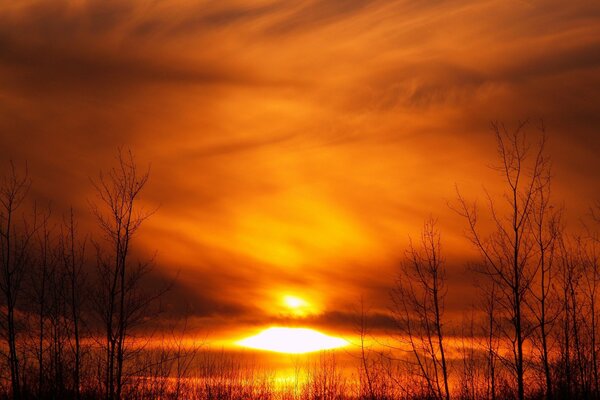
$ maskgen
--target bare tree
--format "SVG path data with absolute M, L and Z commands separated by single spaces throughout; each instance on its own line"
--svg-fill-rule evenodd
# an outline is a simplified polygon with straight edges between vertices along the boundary
M 572 247 L 567 242 L 567 238 L 561 237 L 559 242 L 560 246 L 561 272 L 560 288 L 562 297 L 561 318 L 561 368 L 560 372 L 563 379 L 561 379 L 561 394 L 567 396 L 578 393 L 577 375 L 574 367 L 573 346 L 573 342 L 579 342 L 579 338 L 575 339 L 574 334 L 578 333 L 578 329 L 573 326 L 579 324 L 576 317 L 577 299 L 579 276 L 579 270 L 576 258 L 571 251 Z
M 569 367 L 568 374 L 571 378 L 567 388 L 569 393 L 575 396 L 591 397 L 596 398 L 598 394 L 599 377 L 598 354 L 598 299 L 600 287 L 600 266 L 598 252 L 598 242 L 592 237 L 575 236 L 561 242 L 561 255 L 564 278 L 561 284 L 566 297 L 561 315 L 565 323 L 563 333 L 562 359 L 565 367 Z
M 597 245 L 595 241 L 590 240 L 586 240 L 585 246 L 582 250 L 581 257 L 581 263 L 584 270 L 582 282 L 584 299 L 586 305 L 585 318 L 585 327 L 587 331 L 588 343 L 589 351 L 585 352 L 590 357 L 589 364 L 591 364 L 591 378 L 589 381 L 589 391 L 597 395 L 599 391 L 598 349 L 598 309 L 597 305 L 600 287 L 600 265 Z
M 420 372 L 421 377 L 425 382 L 430 395 L 436 398 L 449 400 L 450 396 L 448 377 L 448 370 L 444 345 L 443 320 L 444 300 L 446 295 L 445 276 L 445 261 L 441 253 L 441 239 L 436 220 L 430 219 L 425 222 L 418 249 L 413 245 L 412 240 L 406 255 L 401 274 L 392 293 L 392 298 L 394 305 L 394 315 L 407 343 Z
M 0 309 L 2 333 L 5 337 L 8 350 L 8 360 L 11 382 L 12 397 L 16 399 L 21 398 L 21 387 L 19 357 L 17 349 L 17 340 L 18 322 L 16 313 L 22 291 L 26 268 L 30 261 L 30 245 L 35 232 L 36 223 L 34 214 L 33 221 L 27 221 L 24 216 L 22 221 L 17 220 L 18 216 L 16 214 L 23 203 L 30 187 L 30 181 L 26 170 L 22 175 L 17 172 L 15 165 L 11 163 L 7 174 L 1 178 L 0 185 L 0 259 L 1 263 L 0 280 L 0 291 L 4 305 Z
M 49 298 L 50 302 L 48 312 L 48 330 L 50 378 L 50 393 L 60 398 L 65 396 L 68 358 L 67 346 L 70 334 L 70 324 L 68 319 L 67 294 L 67 277 L 66 272 L 61 265 L 55 265 L 50 276 L 49 285 Z M 55 246 L 53 250 L 55 254 L 53 258 L 58 255 L 59 246 Z M 53 264 L 58 262 L 53 260 Z
M 85 305 L 86 299 L 84 292 L 86 285 L 86 275 L 84 271 L 86 248 L 86 238 L 78 239 L 77 230 L 73 209 L 71 208 L 69 216 L 63 223 L 60 240 L 60 253 L 66 278 L 67 315 L 70 320 L 71 331 L 69 336 L 74 360 L 73 371 L 73 387 L 76 400 L 81 397 L 81 385 L 82 351 L 81 341 L 82 327 L 82 311 Z
M 357 322 L 357 328 L 359 339 L 358 345 L 360 349 L 360 372 L 359 377 L 361 385 L 361 392 L 365 392 L 364 388 L 366 387 L 366 392 L 370 400 L 375 400 L 376 396 L 374 388 L 373 366 L 370 357 L 370 349 L 366 342 L 368 338 L 369 330 L 367 319 L 368 310 L 366 310 L 363 298 L 361 296 L 360 309 L 360 316 Z
M 539 342 L 540 358 L 545 380 L 545 394 L 547 399 L 553 398 L 553 387 L 550 356 L 551 336 L 558 314 L 552 301 L 555 273 L 555 267 L 558 250 L 558 242 L 562 232 L 562 210 L 552 205 L 551 200 L 551 179 L 550 168 L 544 168 L 536 177 L 536 193 L 532 206 L 530 221 L 536 254 L 538 278 L 537 287 L 531 287 L 534 300 L 530 306 L 533 317 L 539 329 L 535 332 Z M 541 130 L 545 134 L 543 124 Z
M 34 308 L 32 314 L 36 314 L 37 336 L 37 345 L 35 351 L 37 360 L 38 378 L 38 397 L 43 397 L 46 387 L 45 376 L 45 356 L 47 352 L 47 331 L 48 319 L 52 306 L 50 290 L 52 275 L 55 273 L 56 261 L 49 224 L 50 210 L 44 215 L 35 239 L 37 250 L 32 271 L 29 277 L 31 282 L 29 296 Z
M 141 225 L 151 213 L 144 210 L 139 203 L 140 195 L 149 178 L 149 170 L 139 171 L 131 151 L 126 152 L 118 151 L 117 166 L 111 169 L 107 176 L 100 174 L 99 179 L 93 182 L 97 195 L 97 202 L 91 205 L 105 239 L 106 249 L 96 242 L 98 256 L 99 284 L 95 307 L 104 326 L 105 344 L 105 393 L 108 400 L 121 399 L 124 380 L 124 363 L 131 336 L 131 331 L 143 318 L 148 305 L 155 296 L 146 296 L 141 287 L 142 279 L 149 272 L 150 264 L 146 263 L 133 264 L 129 261 L 132 240 Z
M 496 400 L 498 392 L 497 386 L 499 341 L 498 340 L 498 329 L 499 319 L 497 313 L 497 291 L 495 282 L 493 281 L 479 283 L 482 294 L 485 300 L 482 305 L 484 317 L 482 325 L 482 337 L 484 341 L 483 348 L 485 352 L 485 366 L 486 388 L 486 399 Z
M 464 314 L 461 326 L 460 343 L 458 347 L 462 358 L 462 370 L 458 382 L 458 397 L 464 399 L 475 399 L 481 396 L 479 384 L 476 351 L 477 346 L 476 342 L 475 321 L 474 314 L 472 311 Z
M 503 124 L 493 123 L 492 127 L 495 134 L 500 165 L 496 168 L 500 173 L 507 188 L 503 196 L 505 203 L 503 208 L 487 193 L 493 231 L 486 235 L 479 225 L 477 205 L 471 205 L 458 193 L 459 206 L 455 208 L 467 221 L 469 239 L 482 255 L 481 272 L 493 280 L 498 291 L 498 304 L 511 327 L 510 331 L 502 328 L 503 335 L 510 341 L 513 358 L 512 365 L 517 384 L 517 395 L 520 400 L 524 400 L 524 343 L 531 331 L 525 318 L 526 301 L 537 272 L 538 265 L 533 260 L 535 242 L 530 223 L 536 198 L 544 183 L 542 177 L 546 176 L 549 161 L 544 154 L 545 142 L 545 135 L 542 130 L 537 146 L 532 146 L 525 133 L 526 123 L 521 123 L 514 131 L 508 131 Z

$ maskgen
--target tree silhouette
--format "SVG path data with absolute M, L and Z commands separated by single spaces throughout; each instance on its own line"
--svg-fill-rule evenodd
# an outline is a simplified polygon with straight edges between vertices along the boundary
M 131 329 L 142 320 L 148 305 L 154 297 L 146 295 L 141 289 L 142 278 L 149 272 L 150 265 L 146 263 L 131 264 L 129 259 L 133 237 L 141 225 L 151 214 L 140 206 L 139 197 L 149 178 L 149 171 L 139 171 L 131 151 L 125 152 L 119 150 L 117 160 L 117 166 L 111 169 L 106 177 L 102 173 L 98 180 L 93 182 L 97 196 L 97 202 L 92 204 L 92 210 L 104 235 L 106 251 L 96 242 L 98 258 L 99 284 L 96 296 L 95 307 L 104 326 L 105 342 L 105 393 L 108 400 L 121 399 L 123 389 L 124 363 L 128 349 Z
M 444 300 L 446 295 L 445 276 L 445 262 L 441 252 L 441 239 L 436 220 L 429 219 L 425 222 L 418 247 L 413 246 L 412 240 L 406 254 L 401 273 L 397 279 L 392 295 L 394 316 L 408 346 L 422 378 L 425 382 L 430 396 L 440 399 L 450 399 L 450 393 L 448 379 L 448 370 L 444 345 L 443 320 Z
M 505 188 L 502 198 L 503 204 L 496 200 L 486 191 L 490 216 L 489 224 L 493 226 L 493 231 L 487 235 L 480 226 L 478 211 L 476 204 L 469 204 L 458 191 L 459 205 L 454 209 L 467 220 L 468 228 L 468 238 L 481 255 L 480 271 L 493 281 L 498 292 L 497 302 L 511 329 L 506 329 L 502 326 L 501 332 L 509 342 L 513 359 L 511 364 L 517 384 L 517 398 L 523 400 L 525 396 L 524 377 L 525 362 L 524 357 L 524 342 L 533 332 L 526 318 L 526 305 L 531 292 L 531 285 L 536 276 L 539 266 L 535 260 L 536 242 L 531 222 L 534 215 L 536 200 L 549 181 L 549 159 L 544 155 L 546 137 L 542 129 L 539 136 L 539 141 L 534 145 L 528 140 L 525 129 L 529 125 L 525 121 L 510 132 L 503 124 L 493 123 L 492 128 L 496 138 L 499 164 L 495 169 L 501 174 Z
M 0 280 L 0 291 L 5 307 L 0 307 L 1 323 L 2 332 L 5 337 L 8 349 L 8 361 L 11 381 L 12 397 L 16 399 L 21 399 L 21 386 L 19 356 L 17 350 L 17 341 L 18 321 L 15 315 L 21 298 L 25 273 L 31 260 L 30 245 L 36 230 L 35 212 L 31 221 L 25 219 L 18 220 L 17 212 L 23 204 L 30 187 L 30 180 L 26 169 L 23 175 L 17 172 L 15 165 L 11 161 L 9 171 L 0 182 L 0 259 L 1 263 Z

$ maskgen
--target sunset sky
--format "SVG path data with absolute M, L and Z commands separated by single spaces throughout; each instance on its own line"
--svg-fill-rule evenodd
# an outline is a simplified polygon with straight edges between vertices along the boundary
M 385 315 L 389 291 L 410 236 L 417 236 L 427 216 L 438 217 L 449 270 L 448 312 L 461 313 L 473 300 L 472 281 L 464 265 L 476 255 L 464 236 L 464 222 L 447 205 L 455 199 L 457 185 L 470 200 L 482 199 L 482 185 L 494 193 L 500 181 L 492 168 L 496 149 L 489 121 L 503 121 L 510 127 L 529 117 L 532 129 L 542 118 L 547 128 L 554 173 L 553 191 L 557 203 L 566 206 L 568 225 L 573 226 L 600 194 L 600 3 L 591 1 L 326 1 L 153 1 L 147 0 L 23 1 L 0 4 L 0 160 L 26 164 L 33 180 L 32 197 L 42 204 L 50 203 L 58 216 L 73 205 L 84 226 L 93 229 L 88 205 L 94 194 L 90 179 L 113 164 L 117 147 L 131 148 L 141 166 L 151 165 L 151 178 L 142 197 L 145 207 L 158 209 L 140 231 L 134 251 L 144 259 L 156 254 L 156 273 L 177 281 L 169 297 L 172 320 L 189 313 L 193 328 L 217 338 L 272 325 L 313 327 L 329 332 L 353 332 L 361 299 L 373 313 L 371 325 L 382 329 L 390 324 Z

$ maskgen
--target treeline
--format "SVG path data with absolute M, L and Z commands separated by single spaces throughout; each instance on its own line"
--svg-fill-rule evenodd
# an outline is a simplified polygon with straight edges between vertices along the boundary
M 398 349 L 408 355 L 399 362 L 401 374 L 412 376 L 411 390 L 418 386 L 418 397 L 437 399 L 509 399 L 542 398 L 549 399 L 600 399 L 599 331 L 598 296 L 600 292 L 599 238 L 597 232 L 599 206 L 592 207 L 585 223 L 573 234 L 566 229 L 562 204 L 553 198 L 551 187 L 552 175 L 550 159 L 546 154 L 546 133 L 543 124 L 535 128 L 525 122 L 512 131 L 501 124 L 493 124 L 497 148 L 496 168 L 504 191 L 493 196 L 484 189 L 485 206 L 481 207 L 465 198 L 459 190 L 451 208 L 464 219 L 467 237 L 481 258 L 467 267 L 475 274 L 479 300 L 461 323 L 446 321 L 444 306 L 447 293 L 447 274 L 439 230 L 434 219 L 426 221 L 421 237 L 409 247 L 392 295 Z M 386 376 L 387 365 L 372 360 L 363 363 L 363 376 Z M 452 366 L 447 360 L 450 348 L 454 353 Z M 374 389 L 370 398 L 380 398 Z M 366 358 L 377 358 L 367 352 Z
M 145 343 L 135 338 L 135 330 L 156 314 L 157 300 L 166 288 L 146 288 L 144 282 L 151 270 L 152 263 L 131 259 L 132 237 L 153 210 L 144 210 L 140 204 L 140 195 L 148 179 L 148 170 L 140 171 L 131 152 L 119 151 L 116 166 L 92 181 L 96 196 L 91 203 L 91 212 L 95 218 L 99 234 L 94 237 L 81 233 L 73 211 L 61 216 L 53 216 L 49 207 L 42 207 L 28 198 L 31 182 L 26 169 L 11 163 L 0 182 L 0 295 L 0 389 L 4 397 L 16 399 L 35 398 L 73 399 L 88 398 L 120 399 L 126 395 L 125 388 L 131 376 L 144 374 L 151 364 L 138 362 Z
M 567 229 L 562 203 L 552 195 L 552 172 L 544 127 L 523 123 L 512 131 L 499 124 L 493 125 L 497 148 L 496 167 L 504 192 L 493 195 L 485 191 L 483 208 L 465 197 L 459 189 L 451 207 L 463 219 L 467 238 L 480 257 L 468 266 L 480 300 L 458 321 L 444 313 L 448 290 L 448 274 L 463 272 L 447 270 L 440 231 L 434 217 L 426 221 L 421 235 L 410 243 L 391 293 L 390 313 L 397 325 L 386 345 L 371 346 L 368 312 L 363 310 L 359 325 L 358 362 L 352 379 L 328 356 L 304 371 L 302 381 L 284 385 L 270 374 L 251 365 L 242 365 L 222 353 L 218 357 L 184 341 L 186 323 L 151 336 L 153 319 L 161 312 L 161 298 L 169 286 L 149 284 L 152 262 L 133 258 L 132 249 L 136 232 L 154 210 L 143 208 L 140 199 L 149 177 L 149 170 L 140 170 L 131 153 L 119 151 L 115 167 L 91 180 L 96 196 L 90 203 L 97 230 L 94 236 L 83 233 L 73 212 L 58 216 L 28 198 L 31 183 L 27 171 L 11 164 L 0 182 L 0 397 L 16 399 L 290 399 L 323 400 L 364 399 L 600 399 L 599 318 L 600 273 L 598 228 L 600 204 L 595 206 L 573 234 Z

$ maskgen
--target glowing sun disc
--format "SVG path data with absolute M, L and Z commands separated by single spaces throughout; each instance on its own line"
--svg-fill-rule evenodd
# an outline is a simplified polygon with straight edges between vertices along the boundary
M 254 336 L 238 341 L 237 344 L 241 346 L 256 349 L 284 353 L 297 354 L 338 348 L 348 345 L 347 341 L 343 339 L 326 335 L 313 329 L 303 328 L 293 328 L 273 327 L 265 330 Z
M 288 308 L 295 309 L 305 307 L 309 304 L 304 300 L 298 297 L 294 296 L 286 295 L 288 296 L 284 296 L 283 301 Z

